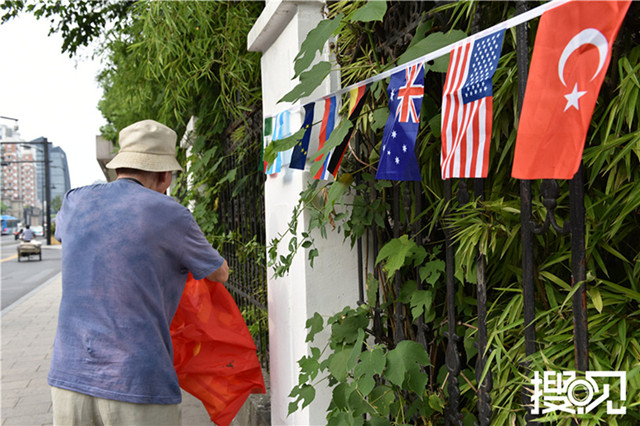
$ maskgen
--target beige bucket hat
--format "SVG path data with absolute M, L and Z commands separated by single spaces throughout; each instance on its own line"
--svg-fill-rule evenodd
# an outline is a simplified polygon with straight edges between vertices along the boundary
M 153 120 L 144 120 L 135 123 L 121 130 L 119 134 L 119 143 L 120 149 L 117 155 L 105 166 L 110 169 L 129 168 L 153 172 L 176 171 L 183 171 L 175 156 L 175 150 L 177 138 L 176 132 L 167 126 Z

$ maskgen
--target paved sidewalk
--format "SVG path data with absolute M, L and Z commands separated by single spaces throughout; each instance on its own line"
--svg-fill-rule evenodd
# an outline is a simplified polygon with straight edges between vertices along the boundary
M 2 311 L 0 340 L 1 344 L 0 364 L 1 376 L 0 388 L 1 398 L 1 413 L 0 426 L 17 426 L 52 425 L 52 413 L 49 388 L 46 379 L 48 373 L 52 347 L 56 329 L 58 308 L 61 295 L 61 276 L 58 275 Z M 190 426 L 213 425 L 200 401 L 183 391 L 182 424 Z

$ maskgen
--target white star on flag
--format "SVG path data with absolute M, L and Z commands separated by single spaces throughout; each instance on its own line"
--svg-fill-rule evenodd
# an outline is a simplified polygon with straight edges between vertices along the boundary
M 586 94 L 588 92 L 584 91 L 578 91 L 577 83 L 576 83 L 571 93 L 563 96 L 567 99 L 567 103 L 563 111 L 567 111 L 570 107 L 574 107 L 577 110 L 579 110 L 579 106 L 578 102 L 579 98 Z

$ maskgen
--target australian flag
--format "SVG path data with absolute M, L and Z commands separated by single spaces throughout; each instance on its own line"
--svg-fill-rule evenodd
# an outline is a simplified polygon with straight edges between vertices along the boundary
M 409 67 L 392 75 L 388 87 L 389 105 L 390 113 L 384 130 L 379 163 L 376 179 L 384 179 L 400 181 L 420 181 L 421 177 L 417 160 L 415 154 L 415 142 L 419 128 L 420 114 L 424 90 L 424 67 L 421 63 Z

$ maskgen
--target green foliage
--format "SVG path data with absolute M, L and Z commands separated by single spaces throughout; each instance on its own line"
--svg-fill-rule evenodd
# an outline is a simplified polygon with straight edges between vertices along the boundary
M 359 144 L 352 143 L 336 181 L 322 187 L 315 181 L 302 194 L 295 215 L 309 214 L 309 229 L 304 229 L 305 246 L 314 247 L 311 230 L 339 232 L 354 245 L 360 237 L 365 245 L 377 240 L 375 270 L 366 281 L 366 301 L 357 308 L 347 308 L 326 321 L 317 314 L 307 324 L 312 342 L 323 329 L 330 331 L 326 347 L 315 348 L 300 363 L 301 375 L 288 411 L 292 412 L 309 403 L 312 396 L 299 397 L 304 387 L 327 381 L 334 395 L 327 412 L 327 424 L 440 424 L 448 398 L 445 359 L 447 316 L 443 241 L 445 232 L 451 232 L 455 245 L 455 262 L 457 334 L 463 338 L 458 351 L 463 368 L 460 374 L 461 410 L 466 425 L 476 421 L 477 385 L 475 374 L 477 328 L 476 267 L 478 252 L 486 257 L 486 279 L 488 286 L 488 365 L 483 374 L 492 373 L 492 424 L 524 424 L 523 389 L 533 377 L 520 366 L 525 361 L 521 255 L 519 182 L 509 177 L 518 123 L 518 87 L 515 28 L 506 32 L 501 59 L 493 79 L 494 107 L 489 176 L 484 182 L 484 199 L 445 203 L 439 163 L 441 89 L 448 62 L 446 56 L 427 65 L 421 123 L 416 150 L 423 180 L 418 184 L 375 181 L 381 136 L 388 113 L 384 83 L 375 84 L 355 125 Z M 578 418 L 581 424 L 638 425 L 638 403 L 640 396 L 640 255 L 638 250 L 640 198 L 640 84 L 639 7 L 633 3 L 615 44 L 610 67 L 592 119 L 584 153 L 587 290 L 590 369 L 627 371 L 627 416 L 607 416 L 604 405 Z M 515 15 L 514 4 L 478 2 L 420 3 L 425 12 L 407 34 L 397 28 L 385 33 L 387 20 L 397 22 L 405 11 L 402 2 L 387 2 L 383 21 L 357 22 L 357 12 L 376 2 L 332 2 L 325 25 L 331 24 L 331 31 L 314 33 L 314 54 L 331 38 L 344 87 L 447 45 L 470 33 L 474 22 L 483 29 Z M 535 236 L 534 246 L 537 352 L 529 359 L 531 371 L 577 369 L 574 362 L 571 257 L 570 237 L 550 232 Z M 281 236 L 269 247 L 272 267 L 277 275 L 285 273 L 299 243 L 289 246 L 287 255 L 278 255 L 287 236 Z M 560 195 L 555 213 L 561 227 L 569 216 L 568 182 L 560 182 Z M 532 182 L 534 221 L 543 223 L 546 211 L 540 196 L 539 181 Z M 541 419 L 568 426 L 573 420 L 570 415 L 554 412 Z M 406 40 L 395 57 L 387 39 Z M 465 190 L 466 182 L 453 181 L 453 194 Z M 534 44 L 536 20 L 530 22 L 530 52 Z M 304 90 L 309 93 L 322 81 L 305 82 Z M 310 61 L 296 65 L 299 74 L 312 65 Z
M 54 212 L 58 212 L 60 209 L 62 205 L 62 197 L 59 195 L 58 195 L 51 200 L 51 210 Z
M 408 235 L 404 235 L 399 238 L 391 240 L 383 246 L 379 252 L 376 261 L 376 265 L 383 261 L 385 262 L 383 269 L 390 277 L 396 272 L 405 265 L 407 261 L 411 260 L 415 267 L 420 265 L 426 256 L 427 253 L 423 247 L 418 247 L 414 241 L 408 239 Z
M 131 11 L 136 17 L 135 22 L 108 45 L 109 64 L 98 78 L 105 91 L 99 107 L 113 130 L 110 135 L 135 120 L 151 117 L 174 127 L 180 135 L 191 115 L 199 118 L 199 135 L 206 136 L 208 132 L 220 135 L 237 120 L 239 125 L 260 97 L 258 55 L 246 51 L 246 35 L 261 7 L 259 3 L 236 4 L 232 2 L 156 2 L 138 1 Z
M 356 309 L 346 307 L 339 313 L 328 319 L 326 326 L 332 329 L 330 340 L 323 350 L 316 347 L 311 348 L 311 354 L 299 360 L 300 371 L 300 384 L 294 387 L 289 396 L 294 399 L 289 405 L 289 414 L 310 404 L 315 396 L 314 385 L 327 379 L 333 387 L 333 398 L 327 417 L 328 424 L 362 424 L 362 416 L 366 415 L 372 424 L 390 424 L 389 416 L 403 420 L 397 424 L 409 423 L 409 418 L 424 420 L 442 412 L 443 395 L 440 391 L 430 392 L 427 386 L 428 376 L 424 369 L 431 365 L 429 356 L 422 345 L 410 340 L 403 341 L 390 351 L 385 345 L 370 343 L 368 326 L 373 307 L 363 305 Z M 306 323 L 310 332 L 306 341 L 313 341 L 315 335 L 323 326 L 323 318 L 317 314 Z M 329 356 L 322 358 L 328 349 Z
M 370 1 L 346 15 L 340 13 L 332 18 L 320 21 L 316 27 L 310 31 L 301 46 L 300 51 L 294 61 L 295 78 L 300 77 L 300 83 L 284 96 L 279 102 L 294 102 L 311 94 L 331 72 L 331 63 L 324 61 L 316 63 L 311 69 L 307 70 L 311 64 L 317 52 L 322 52 L 323 47 L 330 38 L 335 35 L 350 22 L 363 22 L 382 21 L 387 9 L 386 1 Z
M 77 53 L 79 48 L 88 45 L 96 39 L 103 37 L 108 32 L 119 32 L 129 24 L 128 16 L 134 1 L 128 0 L 112 1 L 104 0 L 82 1 L 71 2 L 59 0 L 47 0 L 36 2 L 29 2 L 9 0 L 5 0 L 0 6 L 4 11 L 0 23 L 3 23 L 23 12 L 32 13 L 37 19 L 46 18 L 51 20 L 51 28 L 49 34 L 59 32 L 63 40 L 62 52 L 68 52 L 70 57 Z M 108 26 L 112 26 L 111 30 L 107 31 Z

